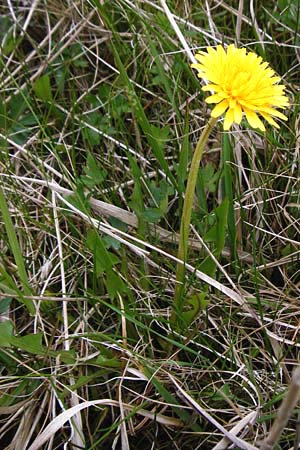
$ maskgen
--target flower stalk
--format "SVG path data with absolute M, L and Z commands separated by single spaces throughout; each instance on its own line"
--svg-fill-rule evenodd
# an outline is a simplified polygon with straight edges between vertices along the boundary
M 181 218 L 178 253 L 177 256 L 181 262 L 177 262 L 176 281 L 174 303 L 173 311 L 171 317 L 171 323 L 175 324 L 180 317 L 184 304 L 183 292 L 185 271 L 185 264 L 188 252 L 188 241 L 191 218 L 194 197 L 197 178 L 204 147 L 207 141 L 212 129 L 218 119 L 211 117 L 207 124 L 203 130 L 195 149 L 190 168 L 184 200 L 183 209 Z
M 196 183 L 200 164 L 205 144 L 218 117 L 224 114 L 223 130 L 228 131 L 233 124 L 240 124 L 243 118 L 247 119 L 251 127 L 265 131 L 265 126 L 260 117 L 264 119 L 273 127 L 280 128 L 274 119 L 289 120 L 279 109 L 285 109 L 289 104 L 288 98 L 285 94 L 285 86 L 279 83 L 280 79 L 262 58 L 244 48 L 240 49 L 231 44 L 226 49 L 219 45 L 215 48 L 209 47 L 205 51 L 201 51 L 195 55 L 197 62 L 190 66 L 198 71 L 198 77 L 206 80 L 208 84 L 202 87 L 203 91 L 212 93 L 205 101 L 209 104 L 216 104 L 211 112 L 211 117 L 203 131 L 197 144 L 193 157 L 187 184 L 181 220 L 178 253 L 179 261 L 177 265 L 174 306 L 171 317 L 171 325 L 180 325 L 185 300 L 184 293 L 185 263 L 187 259 L 189 231 Z

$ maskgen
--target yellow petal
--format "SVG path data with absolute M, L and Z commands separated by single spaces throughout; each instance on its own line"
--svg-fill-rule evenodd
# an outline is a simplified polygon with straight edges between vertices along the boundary
M 279 126 L 273 119 L 269 114 L 263 112 L 259 113 L 264 117 L 264 119 L 268 121 L 268 123 L 277 128 L 281 128 Z
M 268 107 L 263 107 L 259 109 L 261 111 L 259 112 L 264 112 L 268 114 L 282 119 L 283 120 L 288 120 L 288 118 L 283 114 L 279 111 L 275 109 Z
M 225 98 L 224 100 L 220 102 L 220 103 L 215 106 L 211 113 L 211 116 L 215 118 L 216 118 L 223 114 L 223 113 L 228 107 L 228 102 Z
M 236 122 L 237 124 L 241 124 L 240 123 L 242 119 L 242 110 L 241 106 L 237 103 L 234 109 L 234 122 Z
M 255 112 L 247 108 L 244 108 L 244 109 L 246 116 L 247 119 L 249 123 L 253 128 L 257 128 L 261 130 L 261 131 L 265 131 L 265 127 L 264 125 Z
M 223 128 L 225 129 L 223 130 L 229 130 L 232 125 L 232 124 L 234 120 L 234 109 L 228 109 L 228 110 L 225 115 Z
M 214 103 L 218 103 L 222 101 L 223 99 L 223 97 L 218 94 L 213 94 L 215 95 L 212 95 L 205 99 L 205 102 L 209 104 Z

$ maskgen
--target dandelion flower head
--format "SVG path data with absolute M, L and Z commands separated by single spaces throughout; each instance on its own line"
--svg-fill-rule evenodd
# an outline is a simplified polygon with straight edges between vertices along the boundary
M 226 50 L 219 44 L 216 48 L 208 47 L 206 52 L 200 52 L 195 55 L 198 62 L 190 67 L 197 69 L 199 77 L 208 81 L 208 85 L 201 88 L 205 91 L 212 91 L 214 94 L 205 99 L 208 104 L 216 104 L 211 113 L 212 117 L 217 118 L 225 112 L 224 125 L 224 130 L 229 130 L 233 123 L 240 123 L 244 114 L 252 127 L 265 131 L 265 127 L 258 114 L 273 126 L 279 128 L 273 117 L 287 121 L 287 117 L 275 108 L 284 108 L 289 105 L 288 99 L 284 92 L 285 86 L 277 83 L 281 80 L 270 67 L 267 62 L 253 52 L 247 52 L 245 48 L 239 49 L 230 44 Z

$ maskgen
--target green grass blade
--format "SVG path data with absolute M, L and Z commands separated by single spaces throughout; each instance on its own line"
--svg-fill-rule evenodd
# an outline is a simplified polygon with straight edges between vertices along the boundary
M 15 262 L 18 268 L 18 272 L 20 281 L 21 281 L 23 290 L 26 296 L 32 294 L 30 286 L 28 280 L 23 257 L 18 240 L 10 214 L 9 209 L 2 190 L 0 186 L 0 207 L 2 214 L 3 219 L 9 244 L 14 257 Z M 22 301 L 26 306 L 30 313 L 33 314 L 35 310 L 34 306 L 32 301 L 28 299 L 22 299 Z
M 112 39 L 110 43 L 117 67 L 120 73 L 120 78 L 124 88 L 127 97 L 132 109 L 132 112 L 144 133 L 147 140 L 162 170 L 163 170 L 176 188 L 177 185 L 175 178 L 170 170 L 163 151 L 160 141 L 153 135 L 157 129 L 149 121 L 145 113 L 144 109 L 127 73 L 125 66 L 120 57 L 118 50 Z M 108 27 L 112 31 L 115 41 L 118 43 L 119 39 L 109 19 L 102 6 L 98 4 L 98 7 Z
M 236 238 L 236 234 L 235 215 L 233 203 L 234 200 L 233 195 L 233 188 L 234 182 L 231 169 L 230 163 L 232 160 L 232 151 L 230 142 L 228 134 L 224 134 L 223 139 L 223 150 L 222 154 L 223 160 L 223 178 L 224 196 L 229 200 L 228 209 L 228 231 L 231 250 L 233 255 L 236 256 L 237 245 Z

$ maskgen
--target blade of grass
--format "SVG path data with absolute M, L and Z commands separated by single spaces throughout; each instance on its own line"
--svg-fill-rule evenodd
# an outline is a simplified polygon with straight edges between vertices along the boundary
M 171 172 L 165 158 L 164 152 L 162 150 L 159 141 L 153 135 L 153 125 L 151 125 L 145 113 L 144 109 L 128 75 L 125 67 L 119 55 L 117 47 L 111 39 L 110 44 L 112 49 L 116 64 L 120 73 L 120 77 L 125 89 L 128 100 L 132 108 L 132 111 L 139 125 L 143 131 L 148 142 L 160 166 L 171 181 L 175 188 L 177 189 L 177 184 L 175 178 Z M 103 18 L 107 25 L 107 28 L 111 31 L 116 42 L 118 42 L 119 38 L 103 7 L 97 2 L 96 3 L 98 8 Z
M 2 214 L 3 219 L 9 244 L 14 257 L 15 262 L 18 268 L 19 280 L 20 278 L 25 295 L 30 296 L 32 293 L 30 285 L 28 280 L 23 257 L 21 250 L 12 220 L 10 214 L 8 206 L 6 201 L 1 186 L 0 188 L 0 207 Z M 35 309 L 32 300 L 28 299 L 22 298 L 22 301 L 26 306 L 30 314 L 34 314 Z
M 231 249 L 233 257 L 236 258 L 237 254 L 236 230 L 235 221 L 235 215 L 233 203 L 234 203 L 233 194 L 233 184 L 234 182 L 232 176 L 230 163 L 232 160 L 232 152 L 229 135 L 225 133 L 223 137 L 223 149 L 222 153 L 223 163 L 223 175 L 224 197 L 229 200 L 228 209 L 228 213 L 227 217 L 228 221 L 228 231 Z
M 171 104 L 179 119 L 180 121 L 181 116 L 180 112 L 174 100 L 174 87 L 173 90 L 170 84 L 170 81 L 166 75 L 166 72 L 161 61 L 160 56 L 154 44 L 153 40 L 149 34 L 146 26 L 144 26 L 146 36 L 147 36 L 148 43 L 156 65 L 159 75 L 161 81 L 165 89 L 167 95 Z
M 168 403 L 174 405 L 174 411 L 176 414 L 184 423 L 189 424 L 191 429 L 196 432 L 200 432 L 201 428 L 198 424 L 192 423 L 191 416 L 182 406 L 178 401 L 163 385 L 158 379 L 158 378 L 154 376 L 154 371 L 148 367 L 144 366 L 143 371 L 147 377 L 156 389 L 164 399 Z

